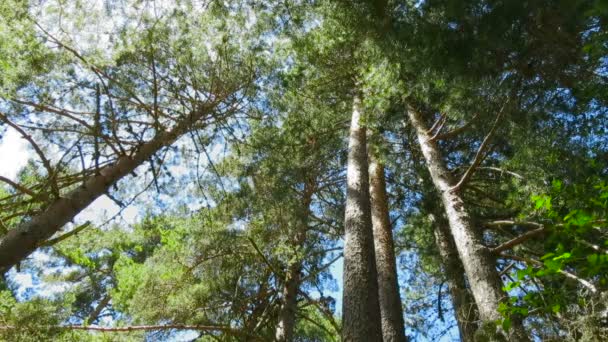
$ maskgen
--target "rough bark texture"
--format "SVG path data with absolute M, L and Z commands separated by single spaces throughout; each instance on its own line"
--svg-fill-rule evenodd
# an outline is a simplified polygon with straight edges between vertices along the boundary
M 384 172 L 384 165 L 377 160 L 370 151 L 369 158 L 370 195 L 376 265 L 378 276 L 379 297 L 383 340 L 384 342 L 407 341 L 405 334 L 402 306 L 399 291 L 392 231 L 389 214 L 388 200 L 386 190 L 386 184 Z
M 457 251 L 447 223 L 443 218 L 432 215 L 431 219 L 434 223 L 434 232 L 435 240 L 440 256 L 444 273 L 449 289 L 457 322 L 459 327 L 460 337 L 461 341 L 466 342 L 473 342 L 476 330 L 477 330 L 478 313 L 476 305 L 467 287 L 464 268 Z
M 500 303 L 508 297 L 502 290 L 502 282 L 495 266 L 496 262 L 489 249 L 482 244 L 481 230 L 476 229 L 463 200 L 457 191 L 452 191 L 452 188 L 456 183 L 445 165 L 440 151 L 435 141 L 432 140 L 420 112 L 414 108 L 410 106 L 408 112 L 410 122 L 416 131 L 419 144 L 435 187 L 440 194 L 449 223 L 451 233 L 454 239 L 457 250 L 464 267 L 471 289 L 479 310 L 480 319 L 485 322 L 497 321 L 503 319 L 498 310 Z M 512 326 L 514 339 L 519 341 L 528 340 L 521 324 Z
M 287 270 L 285 282 L 282 293 L 283 296 L 282 301 L 282 305 L 279 314 L 279 318 L 276 330 L 275 337 L 276 341 L 285 342 L 293 341 L 294 327 L 295 327 L 297 307 L 297 297 L 300 281 L 300 275 L 301 263 L 297 262 L 289 266 L 288 270 Z
M 356 97 L 354 100 L 348 150 L 347 183 L 347 194 L 345 216 L 345 224 L 343 288 L 343 326 L 342 337 L 344 341 L 359 341 L 363 342 L 382 341 L 380 310 L 379 308 L 377 275 L 375 263 L 369 193 L 368 168 L 366 145 L 366 130 L 360 124 L 360 100 Z
M 25 258 L 96 199 L 107 192 L 111 186 L 130 173 L 147 160 L 160 149 L 171 144 L 179 137 L 187 132 L 191 126 L 209 112 L 201 109 L 190 113 L 187 117 L 183 118 L 171 131 L 158 133 L 153 139 L 137 148 L 128 155 L 121 156 L 113 163 L 101 169 L 97 175 L 93 175 L 83 184 L 70 192 L 63 195 L 52 203 L 40 214 L 27 221 L 20 224 L 5 235 L 0 242 L 0 273 L 4 273 L 17 263 Z
M 285 280 L 282 293 L 283 297 L 278 322 L 275 333 L 275 341 L 288 342 L 293 341 L 294 331 L 296 321 L 297 305 L 297 297 L 301 281 L 300 273 L 302 268 L 302 260 L 299 258 L 289 266 L 285 275 Z M 305 210 L 301 215 L 299 228 L 295 235 L 293 245 L 297 251 L 304 243 L 306 239 L 306 234 L 308 230 L 308 219 L 313 191 L 313 182 L 307 182 L 304 189 L 302 208 Z

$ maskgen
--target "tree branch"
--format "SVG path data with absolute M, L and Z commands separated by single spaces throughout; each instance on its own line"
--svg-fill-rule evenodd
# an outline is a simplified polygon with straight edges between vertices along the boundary
M 579 277 L 569 272 L 560 269 L 560 270 L 556 271 L 566 277 L 576 281 L 588 289 L 593 293 L 597 293 L 598 291 L 596 287 L 592 284 L 586 280 Z M 524 262 L 530 264 L 534 264 L 540 266 L 544 266 L 544 264 L 540 261 L 533 259 L 526 258 L 513 255 L 500 254 L 499 257 Z
M 439 140 L 443 140 L 451 138 L 455 136 L 468 129 L 475 121 L 478 118 L 479 114 L 475 114 L 474 117 L 462 126 L 454 129 L 450 131 L 440 135 L 438 131 L 431 139 L 432 141 Z
M 4 114 L 0 113 L 0 119 L 17 131 L 17 132 L 21 134 L 23 138 L 27 140 L 31 145 L 39 156 L 48 174 L 49 180 L 53 193 L 57 198 L 59 195 L 59 190 L 57 189 L 57 185 L 53 178 L 54 178 L 55 173 L 52 168 L 49 160 L 47 159 L 42 150 L 35 142 L 30 135 L 25 132 L 21 127 L 10 120 Z
M 0 177 L 0 181 L 6 183 L 17 190 L 32 197 L 36 197 L 38 195 L 31 190 L 5 177 L 1 176 Z
M 90 221 L 86 221 L 85 223 L 66 233 L 56 238 L 45 241 L 40 244 L 39 247 L 47 246 L 51 246 L 56 244 L 78 233 L 88 227 L 91 223 Z
M 484 226 L 490 228 L 506 226 L 513 226 L 517 225 L 522 226 L 533 228 L 540 228 L 545 227 L 541 224 L 536 222 L 530 221 L 526 221 L 504 220 L 495 220 L 497 221 L 493 221 L 484 223 Z
M 548 230 L 544 227 L 542 227 L 525 233 L 498 246 L 490 250 L 493 253 L 498 254 L 506 250 L 513 248 L 513 247 L 522 243 L 537 235 L 539 235 L 546 232 Z
M 437 127 L 445 118 L 445 114 L 442 114 L 435 122 L 427 131 L 429 134 L 433 132 Z
M 436 133 L 428 140 L 432 141 L 435 141 L 440 134 L 447 121 L 447 117 L 445 115 L 441 117 L 444 119 L 442 119 L 440 124 L 439 125 L 436 129 Z
M 277 272 L 273 265 L 271 263 L 259 248 L 253 239 L 249 237 L 247 237 L 247 238 L 253 246 L 256 251 L 267 265 L 272 273 L 274 273 L 279 279 L 284 280 L 284 274 L 282 273 Z
M 517 173 L 510 171 L 502 169 L 495 167 L 478 167 L 478 169 L 483 169 L 496 171 L 501 173 L 505 173 L 510 175 L 514 177 L 519 179 L 524 180 L 524 177 L 521 175 Z
M 506 101 L 503 105 L 498 113 L 494 122 L 490 130 L 482 142 L 478 150 L 472 163 L 460 180 L 457 184 L 450 189 L 450 191 L 457 191 L 463 187 L 468 181 L 471 177 L 483 159 L 490 140 L 493 135 L 504 112 L 506 105 L 509 101 Z
M 85 323 L 92 323 L 96 321 L 103 310 L 109 303 L 111 301 L 111 297 L 110 294 L 106 294 L 100 301 L 98 304 L 90 314 L 87 319 Z

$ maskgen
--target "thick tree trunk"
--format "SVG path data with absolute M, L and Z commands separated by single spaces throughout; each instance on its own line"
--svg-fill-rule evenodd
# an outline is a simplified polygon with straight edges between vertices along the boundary
M 189 131 L 193 125 L 210 112 L 202 109 L 190 113 L 187 117 L 183 118 L 171 131 L 158 133 L 153 139 L 135 149 L 128 155 L 120 156 L 114 163 L 102 168 L 98 174 L 92 176 L 82 185 L 68 193 L 64 194 L 47 207 L 43 212 L 29 220 L 20 224 L 5 235 L 0 242 L 0 273 L 6 272 L 14 265 L 25 258 L 96 199 L 106 193 L 110 187 L 137 168 L 162 148 L 170 145 L 182 135 Z
M 347 183 L 347 193 L 345 217 L 344 261 L 343 284 L 343 328 L 342 337 L 344 341 L 359 341 L 363 342 L 382 341 L 381 322 L 378 295 L 378 288 L 370 207 L 368 171 L 366 144 L 366 129 L 360 125 L 360 99 L 356 96 L 353 102 L 353 109 L 348 148 Z
M 292 264 L 288 266 L 282 293 L 283 297 L 278 322 L 275 333 L 275 340 L 281 342 L 288 342 L 293 341 L 297 310 L 297 297 L 301 282 L 301 278 L 302 260 L 298 257 Z M 305 211 L 301 214 L 299 228 L 292 243 L 296 254 L 305 242 L 308 229 L 308 219 L 314 186 L 313 181 L 306 182 L 304 190 L 302 208 Z
M 410 122 L 416 131 L 418 140 L 434 185 L 441 196 L 453 238 L 464 267 L 471 289 L 479 310 L 479 317 L 485 324 L 503 319 L 498 310 L 500 303 L 508 297 L 502 290 L 502 282 L 495 266 L 496 262 L 489 249 L 482 244 L 481 230 L 476 229 L 468 212 L 465 203 L 457 191 L 451 189 L 456 183 L 445 165 L 440 151 L 436 143 L 432 140 L 422 117 L 419 111 L 410 106 L 408 112 Z M 526 335 L 521 325 L 513 325 L 512 330 L 518 341 L 526 340 Z
M 455 315 L 459 328 L 461 341 L 466 342 L 474 342 L 474 336 L 477 329 L 478 313 L 476 305 L 467 287 L 464 268 L 457 251 L 447 223 L 442 218 L 431 215 L 431 219 L 434 223 L 434 233 L 436 245 L 439 252 L 443 270 L 449 289 L 452 300 Z
M 404 330 L 404 321 L 398 282 L 392 230 L 390 221 L 384 169 L 384 165 L 374 157 L 374 153 L 369 152 L 369 166 L 370 188 L 371 207 L 376 264 L 378 279 L 379 296 L 383 342 L 407 341 Z

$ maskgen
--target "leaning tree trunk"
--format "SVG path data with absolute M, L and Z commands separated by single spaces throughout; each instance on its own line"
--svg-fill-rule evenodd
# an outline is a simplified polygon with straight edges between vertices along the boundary
M 281 342 L 288 342 L 293 341 L 294 330 L 295 328 L 297 308 L 297 297 L 301 282 L 302 259 L 298 257 L 294 262 L 289 265 L 284 280 L 282 304 L 280 309 L 278 322 L 275 333 L 275 340 Z M 305 243 L 308 226 L 308 220 L 314 185 L 312 181 L 306 183 L 304 190 L 302 207 L 304 211 L 299 219 L 300 223 L 293 242 L 296 252 Z
M 137 168 L 162 148 L 170 145 L 181 136 L 189 131 L 193 125 L 209 113 L 209 109 L 199 109 L 186 116 L 170 131 L 161 131 L 154 138 L 135 149 L 128 155 L 121 156 L 113 163 L 101 169 L 97 174 L 92 176 L 79 187 L 63 195 L 48 206 L 43 212 L 9 231 L 0 241 L 0 274 L 8 271 L 11 267 L 25 258 L 96 199 L 106 193 L 110 187 Z
M 440 151 L 436 143 L 431 137 L 429 132 L 419 111 L 410 106 L 407 110 L 410 122 L 415 129 L 420 147 L 435 188 L 440 193 L 453 238 L 464 267 L 471 289 L 479 310 L 480 319 L 485 323 L 490 324 L 503 318 L 498 310 L 499 304 L 507 298 L 507 294 L 502 291 L 502 282 L 495 266 L 496 262 L 489 249 L 482 242 L 481 230 L 476 229 L 468 212 L 466 205 L 458 192 L 452 189 L 456 183 L 445 165 Z M 513 338 L 519 341 L 527 340 L 527 336 L 522 326 L 515 323 L 512 328 Z
M 452 300 L 455 316 L 459 329 L 461 342 L 474 342 L 474 336 L 477 329 L 478 313 L 476 305 L 466 284 L 465 273 L 464 268 L 457 251 L 447 223 L 439 216 L 438 218 L 431 214 L 431 220 L 434 225 L 434 230 L 435 242 L 440 255 L 444 275 L 447 282 Z
M 369 169 L 371 207 L 376 265 L 378 276 L 379 299 L 381 316 L 383 342 L 407 341 L 404 330 L 404 321 L 398 282 L 393 238 L 390 220 L 385 178 L 384 171 L 384 166 L 374 155 L 370 150 L 369 156 L 370 160 Z
M 344 260 L 343 285 L 343 326 L 342 337 L 344 341 L 382 341 L 381 320 L 379 305 L 377 276 L 375 262 L 369 192 L 368 167 L 366 145 L 366 129 L 360 125 L 360 98 L 354 97 L 352 119 L 349 138 L 347 174 L 347 194 L 345 216 Z

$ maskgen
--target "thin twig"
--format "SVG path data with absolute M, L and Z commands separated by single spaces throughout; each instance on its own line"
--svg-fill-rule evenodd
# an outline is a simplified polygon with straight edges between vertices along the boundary
M 596 287 L 592 284 L 586 280 L 579 277 L 569 272 L 560 269 L 560 270 L 556 271 L 568 278 L 575 280 L 588 289 L 593 293 L 597 293 L 598 291 Z M 526 258 L 513 255 L 500 254 L 500 257 L 508 259 L 515 260 L 528 263 L 529 264 L 535 264 L 539 266 L 544 266 L 543 262 L 533 259 Z
M 46 246 L 51 246 L 56 244 L 78 233 L 88 227 L 91 223 L 92 222 L 88 221 L 83 224 L 68 232 L 56 238 L 45 241 L 40 244 L 39 247 Z
M 17 190 L 32 197 L 36 197 L 36 193 L 35 193 L 31 190 L 5 177 L 1 176 L 0 177 L 0 181 L 6 183 Z

